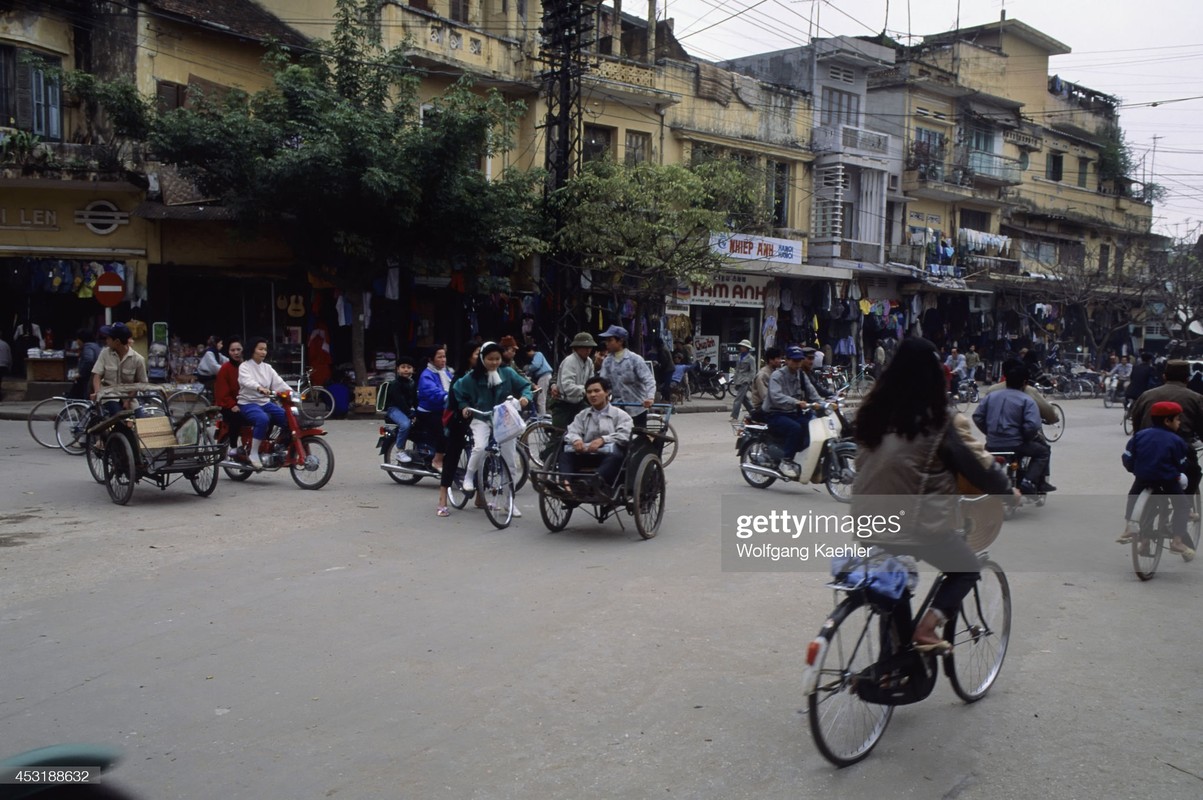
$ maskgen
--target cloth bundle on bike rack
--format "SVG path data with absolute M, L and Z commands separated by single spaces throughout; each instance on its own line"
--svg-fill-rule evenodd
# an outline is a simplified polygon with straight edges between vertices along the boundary
M 836 557 L 832 559 L 831 573 L 842 589 L 865 589 L 882 598 L 893 600 L 899 600 L 908 588 L 913 590 L 918 582 L 917 562 L 910 556 L 892 556 L 876 548 L 872 548 L 867 556 Z

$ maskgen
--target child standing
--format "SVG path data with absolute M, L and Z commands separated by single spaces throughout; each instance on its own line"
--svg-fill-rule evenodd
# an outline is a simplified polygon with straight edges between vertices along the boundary
M 1154 404 L 1150 410 L 1152 427 L 1139 431 L 1129 440 L 1122 458 L 1123 466 L 1135 476 L 1128 498 L 1125 517 L 1130 522 L 1117 542 L 1126 544 L 1133 540 L 1131 518 L 1137 498 L 1144 489 L 1151 488 L 1155 493 L 1171 495 L 1173 536 L 1170 551 L 1182 556 L 1185 561 L 1191 561 L 1196 554 L 1187 531 L 1189 521 L 1190 503 L 1184 492 L 1186 484 L 1185 466 L 1189 456 L 1189 446 L 1177 433 L 1183 408 L 1178 403 L 1163 401 Z
M 417 409 L 417 387 L 413 380 L 414 368 L 414 360 L 408 357 L 402 357 L 397 360 L 396 371 L 396 379 L 389 384 L 387 392 L 385 413 L 388 420 L 397 425 L 396 441 L 394 451 L 394 461 L 399 464 L 405 464 L 412 461 L 412 457 L 405 451 L 405 447 L 413 418 Z

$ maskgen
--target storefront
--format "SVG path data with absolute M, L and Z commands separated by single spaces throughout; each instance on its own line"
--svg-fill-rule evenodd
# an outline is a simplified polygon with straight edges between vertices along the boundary
M 125 288 L 111 318 L 134 323 L 133 330 L 145 334 L 148 251 L 154 247 L 154 231 L 144 221 L 130 217 L 130 211 L 138 202 L 140 189 L 124 182 L 86 182 L 37 177 L 0 177 L 0 334 L 14 346 L 14 376 L 24 376 L 29 348 L 43 350 L 34 361 L 30 381 L 59 383 L 74 378 L 74 341 L 79 331 L 91 338 L 105 319 L 105 308 L 96 300 L 95 283 L 103 273 L 116 273 Z M 25 326 L 41 334 L 38 346 L 29 337 L 18 346 L 16 332 Z M 135 343 L 145 354 L 146 339 Z

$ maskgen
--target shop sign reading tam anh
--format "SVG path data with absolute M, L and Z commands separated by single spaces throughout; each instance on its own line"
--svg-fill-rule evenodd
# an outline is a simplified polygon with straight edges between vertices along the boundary
M 711 235 L 711 247 L 712 251 L 730 258 L 745 261 L 758 261 L 779 264 L 802 265 L 802 251 L 801 242 L 791 240 L 757 236 L 716 233 Z
M 715 277 L 710 285 L 695 283 L 691 284 L 685 296 L 684 287 L 679 287 L 676 297 L 677 302 L 686 302 L 692 305 L 758 308 L 763 307 L 766 289 L 770 278 L 764 276 L 723 274 Z

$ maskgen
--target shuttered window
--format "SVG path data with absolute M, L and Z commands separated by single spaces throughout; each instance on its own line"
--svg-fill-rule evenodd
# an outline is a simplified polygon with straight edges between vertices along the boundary
M 59 83 L 51 73 L 61 65 L 61 59 L 9 46 L 0 46 L 0 125 L 32 132 L 46 140 L 62 140 L 61 96 Z M 29 55 L 37 56 L 38 61 L 30 60 Z

